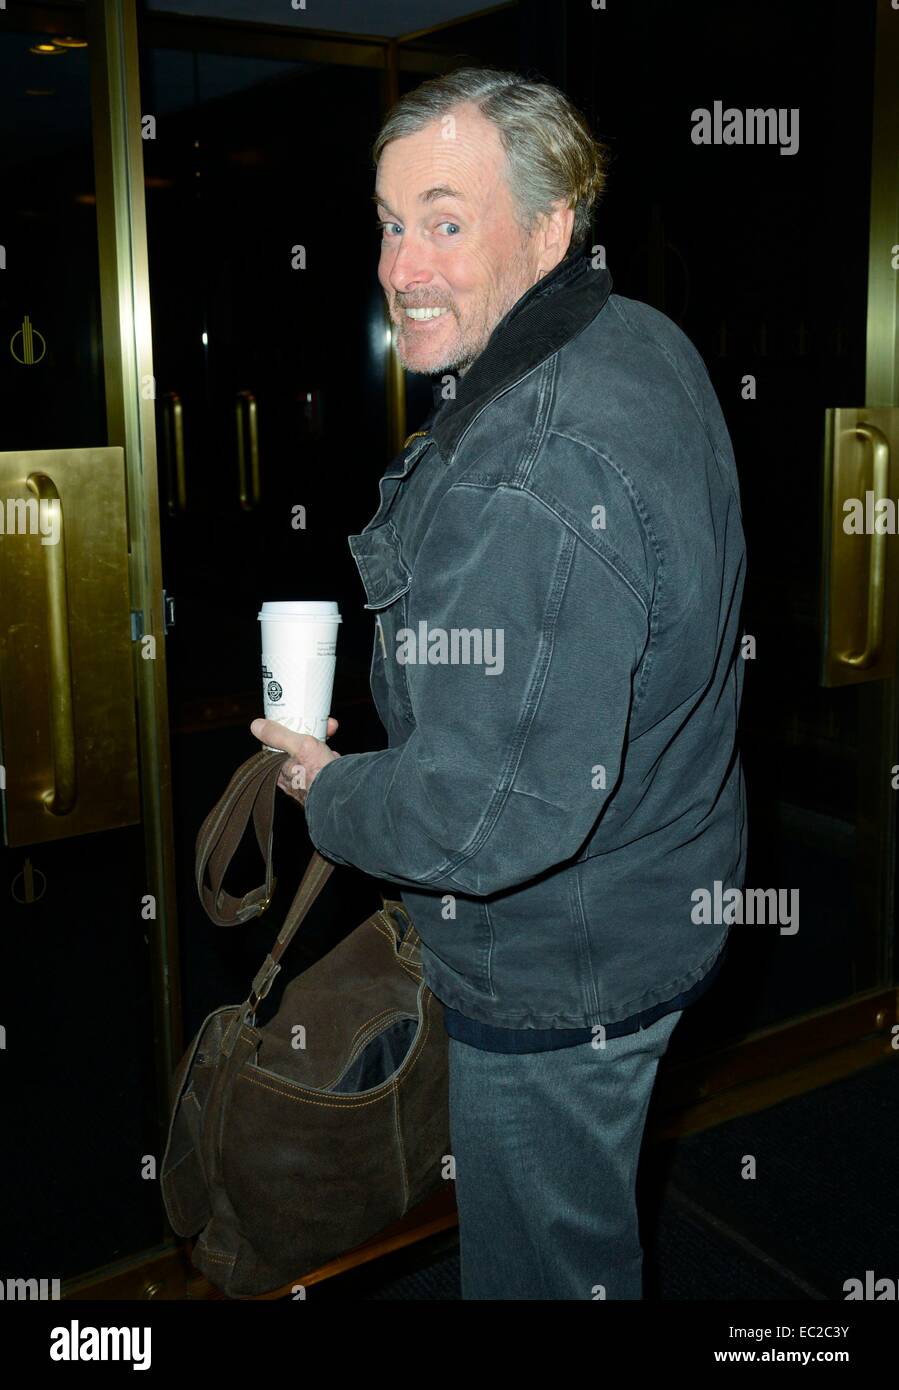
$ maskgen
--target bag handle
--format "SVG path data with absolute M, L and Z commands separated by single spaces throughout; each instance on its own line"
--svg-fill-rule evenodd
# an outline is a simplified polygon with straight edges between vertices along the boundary
M 224 793 L 203 821 L 196 842 L 195 877 L 200 898 L 210 919 L 220 925 L 235 925 L 259 915 L 270 899 L 273 885 L 271 874 L 271 837 L 277 776 L 286 758 L 272 758 L 272 766 L 266 768 L 261 759 L 272 756 L 261 751 L 241 765 L 233 775 Z M 261 853 L 266 864 L 265 884 L 237 899 L 222 889 L 224 877 L 242 839 L 251 810 Z M 264 794 L 267 773 L 271 779 L 270 797 L 267 803 Z M 210 885 L 205 884 L 208 870 Z
M 202 823 L 196 843 L 196 882 L 203 905 L 212 922 L 228 926 L 241 924 L 259 916 L 270 904 L 274 886 L 272 851 L 274 809 L 279 773 L 292 754 L 275 755 L 263 749 L 240 766 L 232 777 L 225 792 Z M 279 960 L 336 866 L 314 850 L 276 942 L 253 982 L 251 995 L 241 1011 L 245 1017 L 255 1012 L 256 1005 L 267 993 L 280 967 Z M 265 862 L 265 882 L 238 899 L 223 889 L 223 879 L 244 834 L 252 813 L 258 846 Z
M 237 768 L 224 793 L 203 822 L 196 843 L 196 881 L 201 900 L 210 919 L 220 925 L 237 925 L 259 916 L 270 904 L 275 881 L 272 870 L 272 845 L 275 798 L 280 771 L 293 754 L 278 755 L 263 749 Z M 336 865 L 314 850 L 275 944 L 252 982 L 251 993 L 231 1023 L 222 1042 L 222 1051 L 229 1057 L 241 1027 L 254 1016 L 259 1002 L 266 996 L 280 967 L 280 959 Z M 239 899 L 224 891 L 223 879 L 244 834 L 252 813 L 258 846 L 265 862 L 265 882 Z
M 209 918 L 218 925 L 229 926 L 241 924 L 261 915 L 271 901 L 275 880 L 273 876 L 272 845 L 275 798 L 280 770 L 293 755 L 286 753 L 280 756 L 261 750 L 237 769 L 222 796 L 202 823 L 196 842 L 195 877 L 200 898 Z M 223 881 L 232 860 L 242 840 L 251 814 L 260 851 L 265 863 L 265 882 L 238 898 L 224 890 Z M 334 866 L 315 851 L 300 887 L 300 893 L 308 884 L 307 899 L 294 903 L 305 915 Z

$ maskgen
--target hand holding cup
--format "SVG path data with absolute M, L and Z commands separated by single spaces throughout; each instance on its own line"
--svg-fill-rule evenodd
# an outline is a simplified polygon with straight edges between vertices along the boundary
M 278 777 L 278 787 L 302 804 L 314 780 L 321 768 L 341 755 L 328 747 L 325 742 L 311 735 L 297 733 L 272 720 L 260 718 L 252 722 L 250 728 L 252 733 L 271 750 L 293 753 L 293 759 L 286 762 Z M 340 723 L 332 716 L 327 719 L 327 737 L 333 736 Z

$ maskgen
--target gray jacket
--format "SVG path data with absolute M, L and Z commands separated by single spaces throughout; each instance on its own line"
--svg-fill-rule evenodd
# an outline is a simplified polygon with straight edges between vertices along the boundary
M 322 768 L 307 795 L 305 809 L 312 842 L 327 857 L 396 883 L 421 937 L 425 980 L 441 1001 L 471 1018 L 506 1028 L 571 1028 L 614 1023 L 685 991 L 709 971 L 727 936 L 728 925 L 698 921 L 695 892 L 743 886 L 746 853 L 745 792 L 736 739 L 744 670 L 739 645 L 745 555 L 737 477 L 730 440 L 703 362 L 689 340 L 667 317 L 646 305 L 612 294 L 609 273 L 578 252 L 520 297 L 424 433 L 412 439 L 380 480 L 380 508 L 361 533 L 348 538 L 376 624 L 370 688 L 389 739 L 385 750 L 343 756 Z

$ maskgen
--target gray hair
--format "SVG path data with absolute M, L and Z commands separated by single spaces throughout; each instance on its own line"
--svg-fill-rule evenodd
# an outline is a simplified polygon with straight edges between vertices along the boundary
M 389 112 L 372 148 L 376 167 L 387 143 L 418 132 L 465 102 L 474 102 L 481 114 L 496 126 L 507 155 L 509 185 L 524 232 L 531 232 L 539 215 L 548 213 L 559 198 L 575 213 L 568 253 L 585 243 L 590 228 L 594 208 L 605 186 L 608 149 L 595 139 L 582 115 L 563 93 L 548 83 L 532 81 L 516 73 L 486 68 L 467 67 L 426 81 L 404 96 Z

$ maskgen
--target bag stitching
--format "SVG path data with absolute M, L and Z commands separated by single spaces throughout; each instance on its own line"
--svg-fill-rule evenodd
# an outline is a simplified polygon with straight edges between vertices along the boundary
M 322 1090 L 330 1090 L 347 1072 L 364 1050 L 366 1046 L 378 1036 L 379 1030 L 376 1025 L 373 1029 L 370 1037 L 365 1038 L 365 1030 L 391 1016 L 396 1015 L 398 1019 L 403 1016 L 401 1010 L 394 1008 L 383 1010 L 360 1029 L 356 1033 L 349 1046 L 349 1055 L 338 1071 L 331 1080 L 321 1087 Z M 352 1055 L 358 1048 L 358 1055 Z
M 350 1042 L 349 1046 L 351 1051 L 356 1045 L 362 1034 L 375 1023 L 384 1019 L 389 1015 L 398 1012 L 398 1006 L 392 1006 L 394 1007 L 384 1008 L 357 1029 Z
M 222 1263 L 232 1265 L 236 1262 L 237 1254 L 229 1255 L 224 1252 L 213 1251 L 204 1245 L 199 1247 L 193 1252 L 204 1258 L 208 1258 L 211 1262 Z
M 398 1086 L 395 1077 L 392 1088 L 394 1107 L 394 1126 L 399 1154 L 403 1181 L 403 1216 L 409 1210 L 410 1190 L 409 1180 L 405 1157 L 405 1150 L 402 1132 L 400 1127 Z
M 321 1101 L 294 1094 L 271 1085 L 245 1072 L 241 1072 L 237 1079 L 259 1086 L 283 1097 L 300 1103 L 338 1110 L 347 1109 L 364 1108 L 370 1105 L 381 1102 L 388 1097 L 393 1089 L 403 1084 L 414 1069 L 427 1043 L 430 1031 L 430 1003 L 426 1003 L 426 1027 L 418 1053 L 401 1082 L 394 1079 L 391 1089 L 384 1094 L 365 1101 L 353 1102 Z

